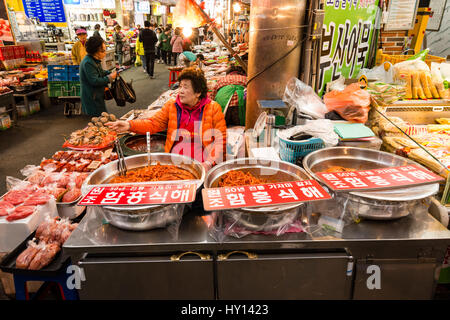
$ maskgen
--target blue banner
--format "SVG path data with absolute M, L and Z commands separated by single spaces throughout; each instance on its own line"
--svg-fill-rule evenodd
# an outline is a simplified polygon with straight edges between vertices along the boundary
M 66 22 L 66 19 L 62 0 L 23 0 L 23 3 L 26 15 L 30 18 L 37 18 L 40 22 L 51 23 L 62 23 Z

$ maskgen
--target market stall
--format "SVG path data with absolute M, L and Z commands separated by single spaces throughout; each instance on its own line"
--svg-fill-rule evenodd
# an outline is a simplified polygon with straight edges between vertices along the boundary
M 118 120 L 113 114 L 103 113 L 66 138 L 61 150 L 36 165 L 31 164 L 22 170 L 25 179 L 9 179 L 10 188 L 0 202 L 0 251 L 9 252 L 0 263 L 1 270 L 16 275 L 16 284 L 32 279 L 38 270 L 50 282 L 50 274 L 62 280 L 65 297 L 88 299 L 433 299 L 441 270 L 448 269 L 450 234 L 448 227 L 448 136 L 449 132 L 447 62 L 427 65 L 425 54 L 393 65 L 388 73 L 385 66 L 360 71 L 361 80 L 338 77 L 319 90 L 317 74 L 312 71 L 302 77 L 307 83 L 285 73 L 286 82 L 266 76 L 252 83 L 252 106 L 247 105 L 246 125 L 220 127 L 221 136 L 209 137 L 203 161 L 169 147 L 173 133 L 188 129 L 170 126 L 182 117 L 176 106 L 171 116 L 159 111 L 180 95 L 177 86 L 163 93 L 145 109 L 131 111 Z M 193 48 L 206 57 L 202 69 L 210 93 L 233 61 L 229 51 L 209 41 Z M 300 47 L 288 43 L 296 37 L 289 35 L 287 45 L 284 36 L 270 38 L 297 52 L 285 64 L 299 66 Z M 62 82 L 70 81 L 70 66 L 50 66 Z M 272 67 L 261 67 L 254 57 L 250 60 L 249 71 L 259 75 Z M 68 267 L 75 273 L 76 285 L 67 287 Z M 223 161 L 208 158 L 218 146 L 223 152 Z M 220 118 L 211 122 L 221 122 L 219 106 L 212 102 L 205 102 Z M 254 44 L 264 45 L 263 35 L 254 33 Z M 291 15 L 284 25 L 287 29 L 296 18 Z M 127 99 L 126 83 L 122 83 L 124 104 Z M 246 52 L 246 46 L 237 46 L 232 50 Z M 304 15 L 303 9 L 292 13 L 296 16 Z M 283 70 L 279 64 L 269 72 Z M 157 115 L 156 121 L 142 122 Z M 318 64 L 317 56 L 307 58 Z M 298 68 L 291 68 L 288 72 L 297 73 Z M 259 48 L 251 46 L 250 54 Z

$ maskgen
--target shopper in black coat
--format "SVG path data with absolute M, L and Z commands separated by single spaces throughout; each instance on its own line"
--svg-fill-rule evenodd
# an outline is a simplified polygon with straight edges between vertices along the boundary
M 158 40 L 155 32 L 151 29 L 152 25 L 149 21 L 145 21 L 144 24 L 145 28 L 141 30 L 139 35 L 139 39 L 143 44 L 145 55 L 147 70 L 147 72 L 152 79 L 154 78 L 154 73 L 155 51 L 155 46 Z

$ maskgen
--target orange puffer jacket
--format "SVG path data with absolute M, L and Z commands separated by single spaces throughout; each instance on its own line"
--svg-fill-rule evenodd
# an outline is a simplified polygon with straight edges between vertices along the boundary
M 225 159 L 226 153 L 226 124 L 221 107 L 217 102 L 211 101 L 204 106 L 201 124 L 202 143 L 203 147 L 207 152 L 206 160 L 216 164 L 221 162 Z M 136 120 L 129 121 L 130 125 L 130 131 L 140 134 L 146 134 L 147 131 L 151 134 L 163 131 L 167 129 L 167 136 L 165 146 L 165 152 L 170 153 L 177 137 L 179 113 L 176 105 L 175 100 L 170 100 L 152 117 L 148 119 Z

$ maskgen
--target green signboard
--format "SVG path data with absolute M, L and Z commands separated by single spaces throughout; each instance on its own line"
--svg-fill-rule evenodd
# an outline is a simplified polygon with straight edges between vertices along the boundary
M 325 14 L 323 28 L 323 36 L 322 51 L 320 61 L 320 94 L 322 94 L 328 82 L 338 79 L 341 75 L 346 78 L 352 78 L 357 76 L 361 68 L 366 66 L 370 50 L 370 46 L 375 27 L 375 20 L 378 10 L 378 0 L 325 0 Z

